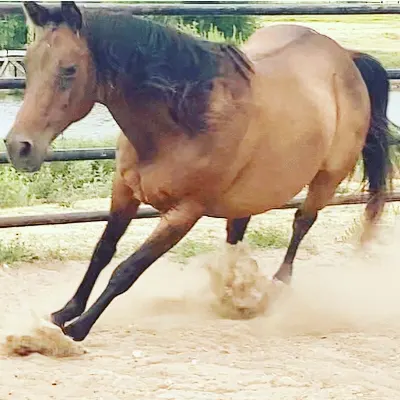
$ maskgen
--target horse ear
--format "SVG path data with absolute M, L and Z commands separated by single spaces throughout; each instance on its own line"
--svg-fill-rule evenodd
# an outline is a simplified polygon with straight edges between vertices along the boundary
M 27 2 L 23 2 L 23 9 L 26 15 L 27 19 L 31 20 L 32 24 L 41 27 L 43 27 L 50 22 L 50 15 L 49 10 L 33 1 L 25 1 Z
M 79 31 L 81 29 L 82 25 L 82 15 L 79 9 L 75 3 L 76 2 L 70 1 L 62 1 L 61 4 L 61 12 L 64 20 L 68 25 L 69 27 L 75 31 Z

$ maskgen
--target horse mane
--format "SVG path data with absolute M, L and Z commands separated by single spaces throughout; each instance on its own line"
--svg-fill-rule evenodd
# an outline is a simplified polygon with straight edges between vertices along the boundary
M 220 75 L 220 65 L 225 60 L 230 60 L 238 72 L 248 81 L 252 70 L 251 64 L 240 50 L 229 44 L 211 42 L 143 18 L 123 13 L 107 13 L 103 10 L 87 10 L 83 8 L 83 26 L 82 33 L 87 39 L 96 67 L 98 80 L 102 83 L 119 84 L 123 89 L 125 98 L 140 93 L 153 102 L 161 101 L 167 104 L 172 118 L 190 135 L 194 135 L 207 129 L 206 114 L 213 81 Z

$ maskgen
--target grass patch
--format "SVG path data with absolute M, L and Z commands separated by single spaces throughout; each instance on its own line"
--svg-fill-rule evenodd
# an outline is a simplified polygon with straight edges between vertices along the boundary
M 177 245 L 177 246 L 170 250 L 170 254 L 172 255 L 172 259 L 178 262 L 185 263 L 188 259 L 196 256 L 214 251 L 216 248 L 212 243 L 202 242 L 198 240 L 189 239 L 185 239 Z
M 399 68 L 400 64 L 400 52 L 383 51 L 373 50 L 369 50 L 371 51 L 366 51 L 367 53 L 376 58 L 380 61 L 385 68 Z M 400 38 L 398 40 L 400 43 Z
M 245 239 L 253 249 L 275 249 L 287 247 L 289 243 L 290 233 L 285 229 L 278 227 L 270 227 L 266 228 L 256 228 L 250 229 L 246 232 Z M 191 258 L 203 254 L 212 252 L 216 250 L 217 246 L 210 241 L 196 239 L 196 240 L 188 238 L 183 240 L 169 252 L 171 255 L 173 260 L 184 263 Z
M 95 148 L 116 148 L 116 141 L 113 137 L 109 137 L 98 139 L 80 139 L 70 138 L 66 139 L 62 136 L 54 141 L 52 145 L 52 149 L 60 150 L 65 149 L 72 149 Z
M 104 198 L 110 196 L 115 164 L 113 160 L 98 160 L 94 161 L 64 162 L 56 162 L 45 164 L 37 173 L 29 174 L 17 171 L 11 166 L 0 166 L 0 207 L 4 208 L 9 207 L 27 206 L 45 203 L 54 203 L 69 206 L 75 201 L 91 198 Z
M 286 15 L 278 16 L 268 16 L 260 17 L 263 23 L 280 22 L 294 22 L 311 23 L 315 22 L 320 23 L 334 23 L 359 24 L 368 24 L 381 23 L 387 26 L 399 26 L 399 20 L 397 15 L 387 15 L 383 14 L 373 15 L 364 15 L 360 14 L 358 15 L 312 15 L 284 16 Z
M 288 246 L 289 242 L 289 235 L 286 229 L 275 227 L 269 227 L 263 228 L 249 229 L 246 235 L 247 240 L 251 247 L 254 248 L 264 249 L 269 248 L 284 248 Z
M 325 34 L 338 42 L 345 47 L 360 50 L 366 52 L 379 59 L 386 68 L 392 68 L 400 66 L 400 53 L 398 50 L 398 43 L 400 39 L 400 21 L 396 15 L 323 15 L 319 16 L 266 16 L 261 18 L 264 25 L 275 23 L 284 23 L 303 24 L 315 29 L 319 32 Z
M 22 100 L 24 91 L 21 89 L 2 89 L 4 90 L 0 90 L 0 100 L 3 100 L 8 98 L 9 97 L 13 97 Z
M 33 252 L 31 246 L 27 246 L 20 238 L 18 234 L 13 239 L 7 243 L 0 242 L 0 264 L 12 264 L 16 262 L 31 262 L 37 260 L 38 258 Z
M 45 163 L 38 172 L 32 174 L 18 171 L 9 164 L 0 166 L 0 208 L 28 206 L 49 203 L 71 206 L 75 201 L 93 198 L 108 198 L 111 194 L 111 189 L 115 166 L 115 160 L 95 160 L 91 161 L 77 161 Z M 53 145 L 53 149 L 88 148 L 98 148 L 115 147 L 115 141 L 111 138 L 103 140 L 83 140 L 58 138 Z M 0 151 L 5 151 L 3 142 L 0 147 Z

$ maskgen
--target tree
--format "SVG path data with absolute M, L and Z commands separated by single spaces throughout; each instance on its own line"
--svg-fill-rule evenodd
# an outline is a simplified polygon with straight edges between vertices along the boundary
M 227 40 L 232 40 L 237 41 L 246 40 L 260 25 L 259 18 L 250 16 L 210 16 L 184 16 L 180 17 L 170 16 L 157 16 L 147 16 L 145 17 L 159 22 L 165 24 L 176 26 L 180 26 L 185 25 L 189 26 L 193 29 L 200 35 L 207 36 L 207 34 L 215 29 L 222 33 Z

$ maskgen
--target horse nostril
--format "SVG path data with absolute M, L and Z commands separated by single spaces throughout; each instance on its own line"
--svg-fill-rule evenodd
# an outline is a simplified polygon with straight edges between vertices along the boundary
M 32 147 L 32 145 L 30 142 L 26 141 L 21 141 L 20 143 L 20 147 L 19 154 L 21 157 L 25 157 L 29 155 L 31 151 Z

